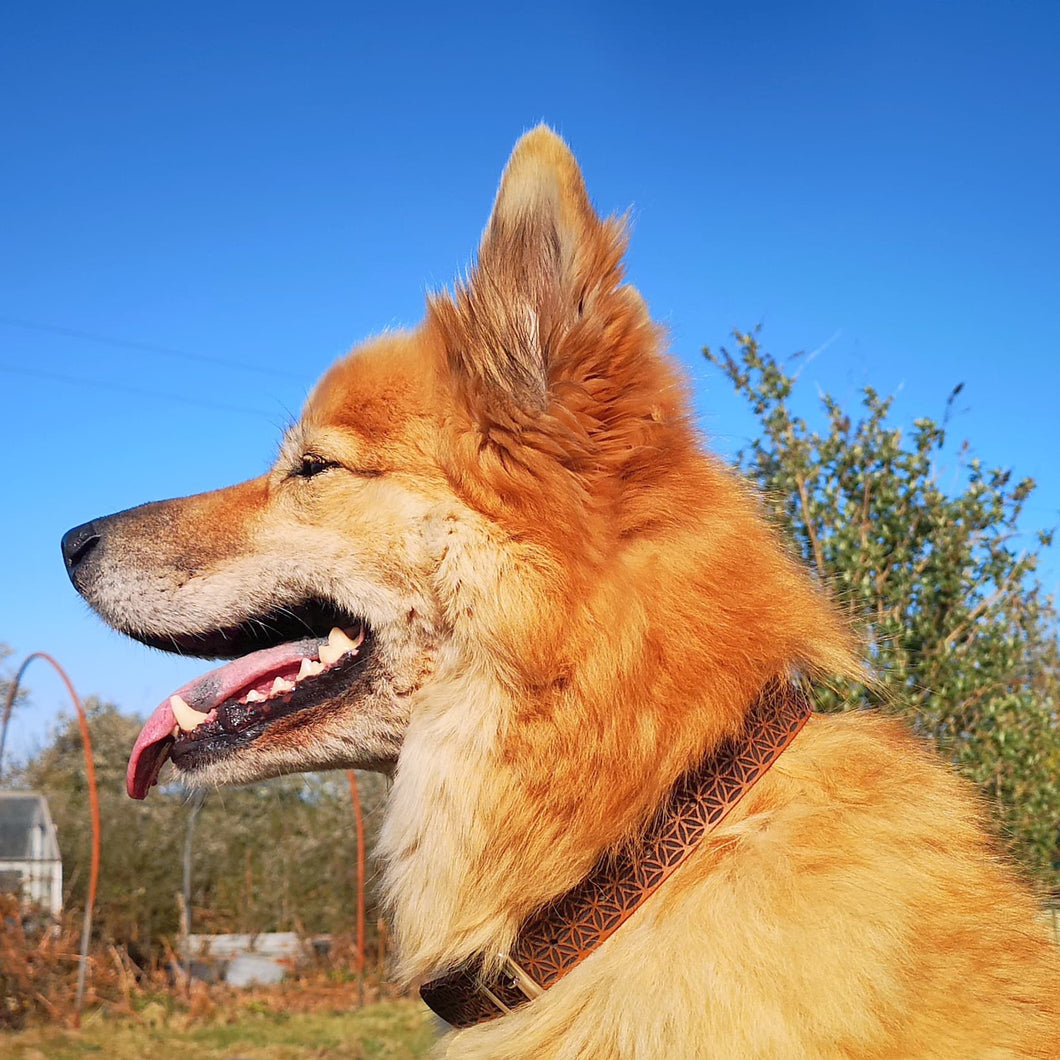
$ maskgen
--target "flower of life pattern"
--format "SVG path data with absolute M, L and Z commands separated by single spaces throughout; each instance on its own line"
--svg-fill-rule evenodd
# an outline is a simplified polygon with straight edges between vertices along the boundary
M 778 678 L 769 683 L 756 701 L 739 736 L 725 742 L 694 769 L 681 776 L 645 834 L 617 853 L 603 858 L 583 881 L 550 903 L 522 925 L 510 957 L 540 988 L 548 988 L 608 938 L 665 880 L 767 770 L 792 741 L 813 710 L 802 689 Z M 493 1018 L 529 1000 L 513 973 L 483 977 L 476 963 L 468 963 L 423 985 L 420 992 L 425 1002 L 446 1022 L 461 1028 Z

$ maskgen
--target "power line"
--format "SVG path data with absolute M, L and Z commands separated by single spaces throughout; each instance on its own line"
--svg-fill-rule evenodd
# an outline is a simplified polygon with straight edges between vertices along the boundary
M 0 372 L 28 376 L 98 389 L 114 391 L 138 397 L 161 401 L 172 402 L 227 412 L 232 412 L 266 418 L 272 423 L 275 419 L 275 414 L 254 408 L 134 387 L 122 384 L 69 375 L 51 371 L 7 364 L 0 362 Z
M 212 364 L 249 372 L 290 379 L 304 379 L 302 374 L 204 354 L 189 352 L 151 343 L 123 339 L 98 333 L 0 315 L 0 325 L 83 340 L 105 345 L 195 362 Z

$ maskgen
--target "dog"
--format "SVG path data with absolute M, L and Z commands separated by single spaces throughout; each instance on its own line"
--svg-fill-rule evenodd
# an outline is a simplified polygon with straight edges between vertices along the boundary
M 179 690 L 148 719 L 129 764 L 129 793 L 142 799 L 167 761 L 190 787 L 244 783 L 286 772 L 357 767 L 393 775 L 379 850 L 401 981 L 463 982 L 483 1011 L 457 1007 L 444 1055 L 499 1060 L 602 1058 L 1060 1058 L 1060 964 L 1028 890 L 997 855 L 972 792 L 893 721 L 869 715 L 796 715 L 777 752 L 683 847 L 679 859 L 589 940 L 555 981 L 530 973 L 518 947 L 602 872 L 647 879 L 618 855 L 643 848 L 689 776 L 710 783 L 753 743 L 749 718 L 775 722 L 766 689 L 797 707 L 828 674 L 864 678 L 856 644 L 839 612 L 768 526 L 753 491 L 699 444 L 684 383 L 639 293 L 623 280 L 624 224 L 593 211 L 577 162 L 560 136 L 541 126 L 520 139 L 506 167 L 474 268 L 453 292 L 430 295 L 421 326 L 366 342 L 323 375 L 267 474 L 224 490 L 139 507 L 74 528 L 63 539 L 64 562 L 78 591 L 112 627 L 153 647 L 230 661 Z

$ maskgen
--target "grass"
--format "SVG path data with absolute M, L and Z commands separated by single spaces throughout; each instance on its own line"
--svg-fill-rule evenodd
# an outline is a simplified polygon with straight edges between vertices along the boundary
M 102 1060 L 140 1060 L 157 1057 L 173 1057 L 182 1060 L 398 1060 L 424 1058 L 435 1039 L 426 1008 L 418 1002 L 401 1000 L 381 1002 L 345 1012 L 308 1012 L 288 1014 L 267 1008 L 247 1009 L 206 1022 L 191 1022 L 185 1013 L 170 1013 L 162 1004 L 149 1004 L 134 1017 L 112 1018 L 90 1014 L 79 1032 L 43 1026 L 17 1033 L 0 1032 L 0 1055 L 7 1060 L 79 1060 L 90 1057 Z

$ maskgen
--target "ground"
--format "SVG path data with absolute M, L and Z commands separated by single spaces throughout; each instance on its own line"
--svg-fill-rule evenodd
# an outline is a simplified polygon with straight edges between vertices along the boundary
M 0 1032 L 0 1056 L 7 1060 L 78 1060 L 94 1056 L 104 1060 L 141 1060 L 145 1057 L 173 1057 L 182 1060 L 400 1060 L 412 1060 L 425 1056 L 435 1037 L 426 1008 L 416 1001 L 386 1001 L 341 1013 L 308 1011 L 289 1014 L 273 1011 L 270 1007 L 244 1008 L 237 1013 L 207 1021 L 192 1021 L 183 1013 L 169 1013 L 163 1005 L 148 1005 L 133 1016 L 116 1018 L 90 1013 L 79 1032 L 48 1027 L 16 1032 Z

